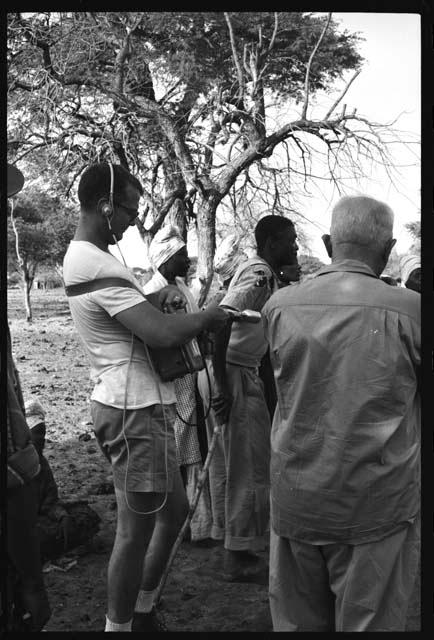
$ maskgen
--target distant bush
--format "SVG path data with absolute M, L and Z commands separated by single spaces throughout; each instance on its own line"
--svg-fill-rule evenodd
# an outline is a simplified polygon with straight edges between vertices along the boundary
M 46 273 L 37 274 L 34 279 L 33 284 L 33 289 L 50 289 L 63 287 L 63 282 L 61 276 L 54 271 L 44 272 Z
M 319 259 L 312 255 L 304 254 L 300 254 L 298 257 L 298 262 L 302 269 L 301 282 L 303 279 L 307 279 L 326 265 Z
M 21 279 L 20 274 L 19 275 L 17 271 L 7 275 L 7 281 L 8 287 L 15 287 L 19 285 Z

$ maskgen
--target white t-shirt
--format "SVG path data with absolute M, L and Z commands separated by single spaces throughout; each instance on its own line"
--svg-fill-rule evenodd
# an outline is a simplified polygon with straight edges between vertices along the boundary
M 176 398 L 173 383 L 162 382 L 159 377 L 155 378 L 149 363 L 146 349 L 142 341 L 135 337 L 132 359 L 128 370 L 131 353 L 131 332 L 113 317 L 118 313 L 143 302 L 144 298 L 138 291 L 125 287 L 110 287 L 68 298 L 72 317 L 77 331 L 83 343 L 91 364 L 91 378 L 95 385 L 91 399 L 116 408 L 123 408 L 128 371 L 128 383 L 126 408 L 131 409 L 141 408 L 155 404 L 170 404 L 176 402 Z M 99 278 L 116 277 L 127 279 L 140 288 L 140 284 L 125 266 L 109 253 L 103 251 L 90 242 L 82 241 L 71 241 L 65 256 L 63 266 L 63 275 L 66 286 Z

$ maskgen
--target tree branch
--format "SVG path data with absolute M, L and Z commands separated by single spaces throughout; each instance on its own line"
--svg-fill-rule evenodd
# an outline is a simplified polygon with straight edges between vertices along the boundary
M 114 91 L 118 93 L 123 93 L 124 91 L 125 69 L 125 65 L 128 59 L 131 55 L 130 34 L 127 29 L 127 34 L 123 45 L 120 49 L 116 56 L 115 62 L 114 73 L 114 78 L 113 83 Z
M 176 199 L 184 196 L 184 189 L 177 189 L 168 195 L 163 205 L 160 209 L 157 216 L 154 221 L 150 228 L 145 232 L 152 236 L 159 230 L 163 223 L 165 218 L 170 210 Z
M 275 11 L 274 16 L 275 21 L 273 33 L 268 48 L 268 52 L 269 54 L 272 50 L 274 46 L 275 40 L 277 34 L 278 26 L 278 13 L 276 12 Z
M 353 76 L 347 84 L 344 90 L 340 96 L 335 102 L 329 110 L 326 115 L 324 119 L 328 120 L 331 115 L 343 98 L 347 92 L 352 83 L 361 72 L 361 69 L 358 69 Z M 345 110 L 344 109 L 343 114 L 344 115 L 345 114 Z
M 16 227 L 15 220 L 13 215 L 14 207 L 14 202 L 12 199 L 11 211 L 11 215 L 10 213 L 12 226 L 14 232 L 15 238 L 15 246 L 18 264 L 20 268 L 24 265 L 24 262 L 20 254 L 19 245 L 19 238 L 18 231 Z
M 233 58 L 235 66 L 237 72 L 239 88 L 239 98 L 241 104 L 244 97 L 244 78 L 242 68 L 238 57 L 232 23 L 228 12 L 223 12 L 228 26 L 231 44 Z
M 302 120 L 306 118 L 307 111 L 309 98 L 309 78 L 311 65 L 314 57 L 321 43 L 329 25 L 331 18 L 332 14 L 331 11 L 328 15 L 327 21 L 325 25 L 318 41 L 309 59 L 306 71 L 305 82 L 305 98 L 301 116 Z

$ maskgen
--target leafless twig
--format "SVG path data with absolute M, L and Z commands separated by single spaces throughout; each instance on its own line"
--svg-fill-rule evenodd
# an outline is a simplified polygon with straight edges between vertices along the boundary
M 305 97 L 301 117 L 303 120 L 306 119 L 309 97 L 309 82 L 310 70 L 313 59 L 323 39 L 328 27 L 331 20 L 332 13 L 330 11 L 325 25 L 318 41 L 315 47 L 310 56 L 307 67 L 306 71 L 305 82 Z

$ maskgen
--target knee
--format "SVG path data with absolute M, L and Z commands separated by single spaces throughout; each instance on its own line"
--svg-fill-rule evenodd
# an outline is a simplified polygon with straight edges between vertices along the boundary
M 121 548 L 127 551 L 141 553 L 145 549 L 150 537 L 151 531 L 147 532 L 140 528 L 126 526 L 124 523 L 118 521 L 116 530 L 115 545 L 118 549 Z

